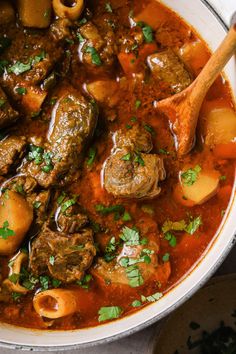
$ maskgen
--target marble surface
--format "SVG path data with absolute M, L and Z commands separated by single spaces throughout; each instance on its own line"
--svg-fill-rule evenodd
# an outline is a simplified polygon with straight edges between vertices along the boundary
M 76 353 L 79 354 L 142 354 L 146 353 L 152 342 L 152 338 L 156 330 L 157 325 L 154 325 L 142 331 L 118 341 L 113 342 L 109 344 L 96 346 L 96 347 L 81 350 L 77 350 L 67 351 L 63 353 L 72 354 Z M 233 13 L 236 9 L 236 0 L 208 0 L 212 5 L 221 15 L 228 24 Z M 236 272 L 236 247 L 234 247 L 230 254 L 215 275 L 221 275 Z M 13 352 L 12 350 L 4 349 L 0 349 L 0 354 L 12 354 Z M 14 350 L 15 354 L 23 354 L 28 352 L 18 350 Z M 33 352 L 36 354 L 45 354 L 46 352 Z M 64 352 L 53 352 L 57 354 Z

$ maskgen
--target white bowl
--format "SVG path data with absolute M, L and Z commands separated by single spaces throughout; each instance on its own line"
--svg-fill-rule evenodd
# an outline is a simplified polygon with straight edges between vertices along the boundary
M 204 256 L 185 278 L 172 290 L 160 300 L 134 314 L 113 322 L 96 327 L 87 329 L 71 331 L 63 331 L 57 332 L 30 330 L 16 327 L 4 324 L 0 324 L 0 346 L 10 348 L 38 350 L 66 350 L 77 347 L 79 348 L 100 343 L 104 343 L 133 333 L 155 322 L 167 315 L 190 297 L 198 289 L 203 285 L 225 258 L 232 246 L 235 240 L 234 236 L 236 229 L 236 183 L 235 183 L 230 205 L 212 243 L 208 248 Z M 223 21 L 205 0 L 164 0 L 162 2 L 174 10 L 193 26 L 209 45 L 212 50 L 216 49 L 218 45 L 223 39 L 226 33 L 227 28 Z M 231 84 L 234 94 L 236 94 L 236 62 L 233 58 L 224 70 Z

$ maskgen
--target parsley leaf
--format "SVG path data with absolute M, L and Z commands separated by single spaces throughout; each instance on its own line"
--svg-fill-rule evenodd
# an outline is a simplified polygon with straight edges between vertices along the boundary
M 166 240 L 168 241 L 170 246 L 173 247 L 175 247 L 177 243 L 177 241 L 175 235 L 171 234 L 173 233 L 168 232 L 164 234 L 165 241 Z
M 55 257 L 51 255 L 49 258 L 49 263 L 53 266 L 55 261 Z
M 131 246 L 140 245 L 140 237 L 139 232 L 126 226 L 122 228 L 122 235 L 121 233 L 120 237 L 126 244 Z
M 117 318 L 121 315 L 122 311 L 122 308 L 118 306 L 112 306 L 110 307 L 101 307 L 98 313 L 99 315 L 98 321 L 100 322 L 108 320 L 116 319 Z
M 186 227 L 186 224 L 185 220 L 182 220 L 173 222 L 169 220 L 165 221 L 162 227 L 163 234 L 169 231 L 184 231 Z
M 5 240 L 9 237 L 12 236 L 16 235 L 14 234 L 16 233 L 12 230 L 8 228 L 9 224 L 9 222 L 8 221 L 4 221 L 3 225 L 0 229 L 0 237 Z
M 163 293 L 158 292 L 156 293 L 155 293 L 151 295 L 146 297 L 142 295 L 141 298 L 142 302 L 154 302 L 159 300 L 163 295 Z
M 153 42 L 153 32 L 151 27 L 147 25 L 145 25 L 142 29 L 142 30 L 144 37 L 146 43 L 150 43 Z
M 27 89 L 23 87 L 18 87 L 17 89 L 16 87 L 16 92 L 20 95 L 25 95 L 27 93 Z
M 87 165 L 90 166 L 94 163 L 96 156 L 97 152 L 95 148 L 91 147 L 89 150 L 88 155 Z
M 86 53 L 90 53 L 91 55 L 92 63 L 95 65 L 100 66 L 102 65 L 102 61 L 100 56 L 96 49 L 94 47 L 88 46 L 87 47 L 85 51 Z
M 197 217 L 189 222 L 189 223 L 185 229 L 185 231 L 191 235 L 193 235 L 202 224 L 202 221 L 201 216 L 199 216 Z
M 127 268 L 126 269 L 126 274 L 129 281 L 129 285 L 134 288 L 143 285 L 144 281 L 140 271 L 138 267 L 139 266 L 133 265 L 135 266 L 130 266 Z
M 106 12 L 111 13 L 113 12 L 111 5 L 108 1 L 105 5 L 105 8 Z
M 181 174 L 181 178 L 183 182 L 184 185 L 190 186 L 194 184 L 197 181 L 199 173 L 201 172 L 201 167 L 198 165 L 197 165 L 193 168 L 191 168 Z
M 61 205 L 61 212 L 63 213 L 70 207 L 76 204 L 76 199 L 70 199 L 66 201 L 62 204 Z
M 89 289 L 89 284 L 92 279 L 92 275 L 90 274 L 86 274 L 82 280 L 80 281 L 76 281 L 76 284 L 80 286 L 80 287 L 85 289 Z
M 132 307 L 138 307 L 142 305 L 141 301 L 137 300 L 134 300 L 132 303 Z

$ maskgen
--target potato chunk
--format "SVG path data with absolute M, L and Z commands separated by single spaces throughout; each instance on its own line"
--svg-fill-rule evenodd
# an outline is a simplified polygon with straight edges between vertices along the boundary
M 210 54 L 209 53 L 206 49 L 205 45 L 202 41 L 198 39 L 198 40 L 186 43 L 179 49 L 178 54 L 188 68 L 196 75 L 198 75 L 209 59 L 210 58 Z
M 28 27 L 42 28 L 46 28 L 50 25 L 51 19 L 51 0 L 42 0 L 38 1 L 26 0 L 18 0 L 17 4 L 19 13 L 19 16 L 23 26 Z
M 20 245 L 29 229 L 33 219 L 33 212 L 32 208 L 24 198 L 23 196 L 15 192 L 7 190 L 0 198 L 0 255 L 8 255 L 14 253 Z
M 179 191 L 182 195 L 183 205 L 187 205 L 186 201 L 191 202 L 188 206 L 199 205 L 204 203 L 216 194 L 218 189 L 219 184 L 219 180 L 220 174 L 215 170 L 201 170 L 198 174 L 194 183 L 190 183 L 186 184 L 184 180 L 180 177 L 180 181 L 181 187 Z M 179 175 L 181 176 L 186 170 Z M 181 198 L 178 199 L 181 200 Z
M 116 81 L 108 80 L 98 80 L 87 84 L 87 89 L 89 93 L 93 96 L 96 101 L 107 104 L 109 107 L 113 107 L 117 102 L 119 98 L 117 92 L 118 88 L 118 84 Z
M 211 147 L 220 144 L 226 144 L 232 142 L 236 137 L 236 113 L 232 109 L 228 108 L 218 108 L 216 109 L 212 109 L 204 119 L 203 122 L 203 135 L 205 142 L 205 144 Z

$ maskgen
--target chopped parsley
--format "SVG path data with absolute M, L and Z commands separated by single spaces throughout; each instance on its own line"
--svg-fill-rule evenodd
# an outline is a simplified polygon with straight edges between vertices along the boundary
M 158 292 L 156 293 L 155 293 L 151 295 L 146 297 L 147 296 L 142 295 L 141 297 L 141 301 L 144 302 L 153 302 L 158 301 L 162 296 L 163 298 L 163 293 L 159 292 Z
M 15 301 L 19 300 L 22 296 L 23 294 L 15 292 L 14 293 L 13 291 L 11 295 L 13 300 Z
M 173 222 L 169 220 L 165 221 L 162 227 L 162 229 L 163 233 L 167 233 L 169 231 L 184 231 L 186 227 L 186 223 L 185 220 L 182 220 Z
M 197 165 L 193 168 L 191 168 L 181 174 L 181 180 L 182 180 L 184 185 L 190 186 L 194 184 L 197 181 L 199 173 L 201 172 L 201 167 L 198 165 Z
M 221 181 L 225 181 L 227 179 L 225 175 L 221 175 L 223 176 L 220 176 L 220 179 Z
M 105 8 L 106 12 L 111 13 L 113 12 L 111 5 L 108 1 L 105 5 Z
M 130 227 L 125 226 L 122 230 L 122 235 L 121 233 L 120 238 L 124 241 L 126 245 L 131 246 L 141 245 L 140 244 L 140 235 L 138 231 L 134 229 L 128 228 Z
M 132 157 L 132 154 L 131 153 L 127 153 L 127 154 L 121 157 L 121 160 L 126 161 L 131 161 Z
M 118 244 L 116 241 L 115 237 L 113 235 L 109 241 L 105 249 L 104 258 L 104 260 L 108 263 L 112 261 L 116 256 L 116 251 Z
M 83 43 L 85 40 L 85 38 L 79 33 L 81 32 L 77 32 L 77 34 L 76 35 L 79 41 L 79 43 Z
M 36 57 L 30 58 L 30 59 L 28 63 L 17 62 L 8 68 L 8 72 L 11 73 L 13 73 L 18 76 L 19 75 L 25 72 L 30 70 L 32 67 L 34 65 L 38 63 L 43 60 L 46 56 L 45 50 L 44 52 L 43 50 L 40 54 L 35 56 Z
M 144 37 L 146 43 L 150 43 L 153 42 L 153 32 L 151 27 L 147 25 L 145 25 L 142 29 L 142 30 Z
M 55 262 L 55 257 L 51 255 L 49 258 L 49 263 L 53 266 Z
M 145 163 L 140 153 L 135 152 L 135 156 L 134 161 L 135 162 L 142 166 L 145 166 Z
M 151 135 L 155 135 L 155 131 L 152 126 L 151 126 L 147 124 L 144 125 L 145 130 L 149 132 Z
M 140 108 L 142 104 L 141 100 L 137 99 L 135 102 L 135 107 L 136 109 Z
M 174 235 L 170 232 L 168 232 L 164 234 L 164 239 L 168 241 L 170 246 L 173 247 L 175 247 L 177 243 L 177 241 L 175 235 Z
M 0 60 L 0 74 L 2 74 L 5 70 L 8 64 L 8 61 L 4 60 Z
M 4 221 L 3 225 L 4 226 L 0 227 L 0 238 L 4 239 L 4 240 L 8 239 L 8 237 L 16 235 L 14 234 L 16 233 L 12 230 L 8 228 L 9 224 L 9 222 L 8 221 Z
M 40 201 L 35 201 L 33 204 L 34 209 L 39 209 L 42 204 Z
M 41 285 L 43 290 L 48 290 L 49 288 L 49 284 L 50 278 L 47 276 L 40 276 L 39 279 Z
M 101 322 L 105 321 L 119 318 L 122 313 L 122 308 L 118 306 L 111 306 L 109 307 L 101 307 L 98 313 L 99 314 L 98 321 Z
M 199 216 L 195 218 L 190 218 L 190 220 L 188 224 L 183 220 L 173 222 L 169 220 L 168 220 L 164 223 L 162 227 L 162 231 L 164 234 L 164 239 L 168 241 L 170 246 L 175 247 L 177 243 L 176 240 L 177 242 L 175 235 L 171 232 L 169 231 L 184 231 L 191 235 L 193 235 L 198 229 L 202 224 L 202 221 L 201 216 Z
M 16 92 L 20 95 L 25 95 L 27 93 L 27 89 L 23 87 L 18 87 L 17 89 L 16 87 Z
M 104 215 L 114 214 L 114 218 L 115 220 L 119 220 L 125 212 L 125 209 L 123 205 L 119 205 L 105 206 L 102 204 L 98 204 L 96 205 L 95 206 L 95 210 L 102 215 L 106 216 Z
M 90 54 L 91 55 L 92 63 L 97 66 L 101 66 L 102 65 L 102 61 L 100 56 L 96 49 L 94 47 L 88 46 L 87 45 L 85 52 Z
M 74 199 L 70 199 L 66 201 L 62 204 L 61 205 L 61 212 L 63 213 L 70 207 L 76 204 L 76 199 L 72 198 Z
M 127 222 L 132 220 L 132 218 L 130 214 L 126 211 L 125 211 L 123 216 L 122 219 L 124 222 Z
M 192 235 L 197 231 L 200 226 L 201 224 L 202 226 L 202 220 L 200 216 L 197 217 L 189 222 L 190 223 L 186 226 L 185 231 L 191 235 Z
M 57 279 L 53 279 L 55 278 L 51 279 L 51 283 L 53 288 L 57 288 L 61 285 L 61 281 Z
M 164 155 L 168 155 L 171 153 L 165 149 L 161 148 L 159 149 L 159 153 Z
M 89 289 L 89 284 L 92 279 L 92 275 L 90 274 L 86 274 L 82 280 L 80 281 L 76 281 L 76 284 L 80 286 L 80 287 L 85 289 Z
M 165 253 L 162 257 L 163 262 L 168 262 L 170 258 L 170 254 L 169 253 Z
M 126 274 L 129 281 L 129 285 L 134 288 L 143 285 L 144 281 L 140 271 L 137 265 L 133 265 L 126 268 Z
M 2 98 L 0 98 L 0 108 L 4 106 L 6 102 L 6 100 Z
M 88 154 L 87 165 L 90 166 L 94 163 L 96 156 L 97 153 L 96 148 L 91 147 L 89 150 Z
M 20 277 L 20 274 L 18 273 L 12 273 L 8 278 L 12 283 L 16 284 L 18 281 Z

